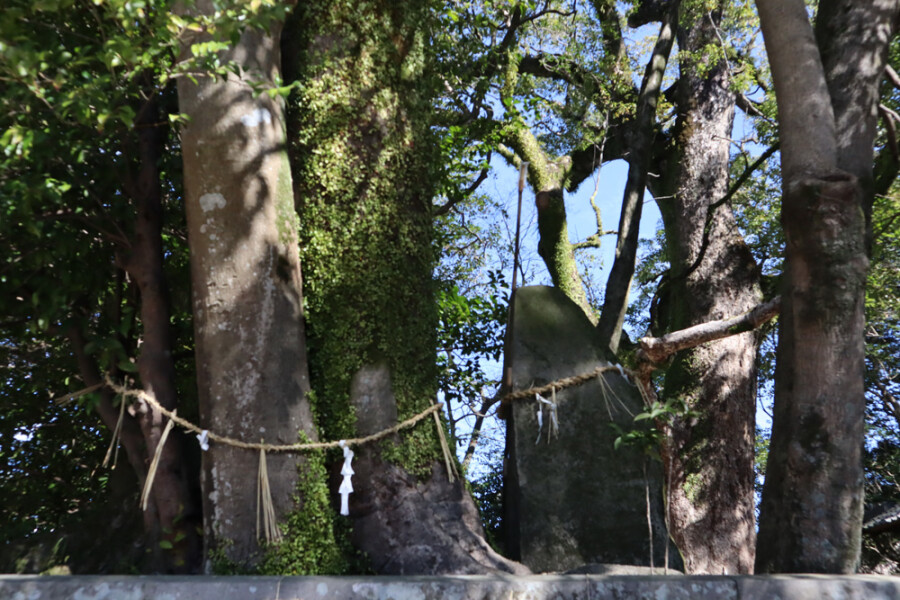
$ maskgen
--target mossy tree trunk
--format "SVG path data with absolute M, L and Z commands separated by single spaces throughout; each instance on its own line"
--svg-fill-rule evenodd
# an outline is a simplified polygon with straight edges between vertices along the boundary
M 178 83 L 180 110 L 191 118 L 182 131 L 185 195 L 190 251 L 201 426 L 217 433 L 246 441 L 276 444 L 297 443 L 299 434 L 316 438 L 307 396 L 308 387 L 296 217 L 286 145 L 282 100 L 254 92 L 250 82 L 273 84 L 280 70 L 279 25 L 274 22 L 267 34 L 247 28 L 235 45 L 221 54 L 222 61 L 234 60 L 241 68 L 240 76 L 230 73 L 225 80 L 203 77 L 195 84 L 183 77 Z M 243 567 L 253 566 L 262 557 L 257 535 L 257 452 L 213 443 L 203 457 L 204 541 L 208 556 L 213 555 Z M 298 456 L 268 453 L 268 472 L 276 518 L 281 523 L 294 509 L 298 474 Z M 197 10 L 212 14 L 211 2 L 198 2 Z
M 599 75 L 586 72 L 566 55 L 552 56 L 541 53 L 523 54 L 522 48 L 516 49 L 519 30 L 526 21 L 523 6 L 517 6 L 512 10 L 503 41 L 495 48 L 498 69 L 502 74 L 501 98 L 507 109 L 500 138 L 503 142 L 497 150 L 513 166 L 520 167 L 522 162 L 528 162 L 527 178 L 535 197 L 539 238 L 538 251 L 551 277 L 553 285 L 561 290 L 583 310 L 592 323 L 598 323 L 597 311 L 589 304 L 576 259 L 576 249 L 599 248 L 602 232 L 598 209 L 596 205 L 598 230 L 583 241 L 573 244 L 569 238 L 564 192 L 573 192 L 610 156 L 603 157 L 603 149 L 617 148 L 611 154 L 622 155 L 621 127 L 609 123 L 601 148 L 593 144 L 575 149 L 567 154 L 552 156 L 541 144 L 516 107 L 515 95 L 520 92 L 520 74 L 544 78 L 593 89 L 594 101 L 601 102 L 601 96 L 591 79 L 601 77 L 609 82 L 615 101 L 624 101 L 631 88 L 621 24 L 613 2 L 602 0 L 593 3 L 593 10 L 601 24 L 601 39 L 606 55 L 613 60 L 609 71 Z
M 697 68 L 712 45 L 719 44 L 715 29 L 722 9 L 696 16 L 687 10 L 678 33 L 680 49 L 695 60 L 683 59 L 676 95 L 677 120 L 672 143 L 662 162 L 663 176 L 653 190 L 663 217 L 670 273 L 659 289 L 658 330 L 673 331 L 750 311 L 760 300 L 760 273 L 749 250 L 737 230 L 731 208 L 727 203 L 710 211 L 710 205 L 727 195 L 729 150 L 735 100 L 727 66 L 723 60 L 700 75 Z M 662 400 L 682 400 L 693 416 L 676 418 L 669 429 L 665 455 L 668 485 L 670 530 L 683 555 L 687 573 L 716 574 L 752 573 L 755 547 L 754 475 L 753 471 L 758 338 L 752 331 L 680 351 L 666 372 Z
M 820 1 L 815 34 L 802 0 L 756 0 L 777 96 L 783 179 L 782 219 L 786 238 L 784 279 L 775 382 L 775 411 L 765 484 L 762 496 L 756 572 L 854 572 L 859 560 L 863 508 L 864 376 L 864 300 L 868 262 L 866 250 L 867 211 L 871 206 L 872 160 L 879 86 L 900 6 L 896 0 L 879 0 L 863 3 L 844 0 Z
M 538 252 L 547 268 L 554 286 L 560 289 L 581 308 L 592 322 L 596 324 L 597 316 L 588 301 L 575 257 L 574 246 L 569 237 L 564 196 L 564 190 L 573 169 L 573 158 L 567 155 L 554 159 L 548 156 L 526 124 L 516 118 L 506 129 L 504 136 L 513 152 L 506 150 L 502 152 L 513 165 L 523 161 L 529 163 L 527 177 L 535 196 L 539 237 Z
M 297 201 L 300 215 L 314 406 L 323 434 L 330 439 L 349 438 L 381 430 L 428 407 L 436 396 L 436 314 L 432 273 L 436 258 L 432 240 L 431 200 L 437 172 L 434 168 L 436 142 L 429 136 L 430 99 L 426 68 L 428 2 L 421 1 L 343 1 L 300 4 L 287 26 L 284 49 L 287 77 L 300 81 L 299 93 L 293 101 L 290 128 Z M 434 422 L 428 419 L 398 439 L 358 449 L 349 506 L 355 545 L 369 556 L 377 573 L 472 573 L 499 570 L 513 571 L 522 568 L 497 556 L 483 540 L 475 506 L 460 480 L 450 484 L 440 454 Z

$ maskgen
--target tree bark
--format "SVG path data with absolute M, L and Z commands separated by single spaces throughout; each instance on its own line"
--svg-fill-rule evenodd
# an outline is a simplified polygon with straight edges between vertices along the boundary
M 876 133 L 880 87 L 887 62 L 887 49 L 893 36 L 898 16 L 898 0 L 870 0 L 863 2 L 848 0 L 830 0 L 820 3 L 815 25 L 815 37 L 820 52 L 829 94 L 834 112 L 839 168 L 856 176 L 864 193 L 863 206 L 867 220 L 871 219 L 872 202 L 874 198 L 873 185 L 874 140 Z
M 327 438 L 339 439 L 381 430 L 426 408 L 434 399 L 437 381 L 431 207 L 434 155 L 429 129 L 432 96 L 422 72 L 427 60 L 425 36 L 428 3 L 421 1 L 364 0 L 360 2 L 302 3 L 286 29 L 285 52 L 289 78 L 301 81 L 291 118 L 292 156 L 302 225 L 306 292 L 309 304 L 310 363 L 317 415 Z M 439 457 L 434 424 L 423 422 L 400 439 L 358 449 L 349 504 L 354 544 L 372 558 L 372 567 L 379 573 L 475 573 L 522 568 L 496 555 L 481 539 L 481 527 L 473 513 L 471 500 L 461 481 L 450 484 Z
M 747 246 L 740 237 L 729 204 L 710 210 L 710 205 L 727 194 L 729 150 L 735 103 L 727 64 L 722 60 L 701 75 L 690 57 L 706 53 L 708 45 L 717 41 L 715 28 L 721 15 L 721 8 L 709 13 L 684 15 L 678 35 L 680 48 L 688 54 L 683 60 L 676 95 L 677 118 L 671 150 L 665 155 L 661 180 L 653 186 L 663 218 L 670 272 L 660 285 L 656 327 L 665 331 L 677 331 L 752 310 L 761 300 L 760 273 Z M 752 573 L 755 546 L 754 469 L 757 335 L 749 331 L 677 352 L 673 363 L 666 371 L 662 399 L 681 401 L 693 414 L 672 420 L 663 452 L 668 483 L 670 531 L 683 555 L 687 572 L 701 574 Z
M 786 239 L 782 316 L 780 320 L 775 387 L 775 412 L 766 477 L 760 509 L 759 544 L 756 566 L 757 572 L 854 572 L 859 559 L 863 503 L 864 367 L 864 297 L 868 262 L 866 250 L 866 199 L 871 189 L 873 129 L 868 116 L 876 110 L 877 94 L 870 91 L 881 76 L 892 24 L 898 15 L 897 3 L 885 0 L 862 3 L 820 2 L 819 47 L 802 0 L 756 1 L 777 94 L 782 156 L 783 190 L 782 218 Z M 847 28 L 833 39 L 825 39 L 838 23 Z
M 180 110 L 191 118 L 182 131 L 185 197 L 191 258 L 197 371 L 201 425 L 220 434 L 248 441 L 287 444 L 297 442 L 299 433 L 316 440 L 309 403 L 297 226 L 286 146 L 282 101 L 265 94 L 255 95 L 250 82 L 273 84 L 280 70 L 279 23 L 272 23 L 268 33 L 247 29 L 233 47 L 221 54 L 222 61 L 234 60 L 241 68 L 240 76 L 230 73 L 224 81 L 202 76 L 195 84 L 183 77 L 178 84 Z M 243 566 L 251 566 L 261 557 L 257 534 L 257 453 L 214 443 L 203 455 L 204 542 L 207 550 Z M 268 472 L 276 518 L 280 522 L 294 509 L 299 459 L 295 455 L 269 453 Z M 212 3 L 199 1 L 196 10 L 212 14 Z M 197 39 L 186 40 L 185 49 Z
M 132 191 L 135 210 L 134 232 L 130 249 L 119 253 L 119 261 L 138 287 L 140 295 L 140 312 L 142 335 L 137 363 L 142 388 L 170 411 L 178 407 L 170 321 L 168 286 L 163 265 L 162 224 L 162 197 L 159 164 L 165 144 L 165 129 L 159 125 L 160 117 L 156 98 L 152 96 L 141 108 L 135 122 L 137 134 L 137 175 L 128 187 Z M 202 509 L 194 485 L 197 473 L 192 473 L 185 455 L 184 436 L 181 432 L 173 432 L 162 449 L 151 491 L 153 502 L 147 509 L 155 512 L 158 530 L 153 538 L 153 551 L 157 554 L 165 572 L 185 573 L 198 571 L 202 558 L 202 541 L 197 529 L 202 525 Z M 158 410 L 148 405 L 136 414 L 146 445 L 148 456 L 153 456 L 168 421 Z M 164 540 L 172 544 L 170 549 L 162 549 L 158 542 Z
M 512 573 L 529 574 L 528 569 L 497 554 L 485 540 L 481 521 L 475 504 L 461 479 L 450 481 L 443 463 L 434 461 L 420 474 L 412 474 L 406 467 L 385 459 L 379 447 L 361 447 L 354 463 L 354 491 L 350 503 L 350 517 L 353 523 L 352 540 L 355 546 L 367 554 L 375 572 L 388 575 Z M 359 417 L 355 428 L 358 435 L 370 435 L 396 424 L 396 403 L 387 366 L 382 364 L 364 368 L 356 373 L 351 384 L 351 401 Z M 333 488 L 337 488 L 341 477 L 333 476 Z
M 867 262 L 864 243 L 865 224 L 861 208 L 861 194 L 857 180 L 847 174 L 844 179 L 830 180 L 813 179 L 785 182 L 782 217 L 786 236 L 785 285 L 777 355 L 774 420 L 760 513 L 758 572 L 805 572 L 850 573 L 856 569 L 859 555 L 863 504 L 862 452 L 864 435 L 864 291 Z

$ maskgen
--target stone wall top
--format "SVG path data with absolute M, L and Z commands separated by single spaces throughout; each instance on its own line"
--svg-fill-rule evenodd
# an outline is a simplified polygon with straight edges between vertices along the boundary
M 711 600 L 900 600 L 900 578 L 883 576 L 832 576 L 810 575 L 778 576 L 611 576 L 589 575 L 388 577 L 253 577 L 191 576 L 40 576 L 0 575 L 0 600 L 390 600 L 493 600 L 499 598 L 513 600 L 623 600 L 628 599 Z

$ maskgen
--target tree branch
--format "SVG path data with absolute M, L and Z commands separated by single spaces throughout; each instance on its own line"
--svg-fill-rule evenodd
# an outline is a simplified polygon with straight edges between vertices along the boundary
M 616 74 L 624 74 L 626 69 L 622 68 L 621 64 L 627 57 L 617 8 L 615 0 L 591 0 L 598 21 L 600 25 L 602 43 L 607 56 L 616 57 Z
M 756 104 L 745 95 L 743 94 L 735 94 L 735 102 L 738 108 L 740 108 L 745 114 L 762 118 L 770 122 L 772 121 L 757 108 Z
M 563 55 L 548 54 L 540 53 L 540 54 L 523 56 L 518 63 L 519 72 L 554 80 L 563 81 L 570 84 L 582 86 L 589 79 L 595 78 L 593 73 L 584 69 L 578 64 Z
M 601 248 L 601 237 L 610 234 L 616 234 L 619 232 L 612 230 L 603 231 L 603 226 L 601 209 L 596 202 L 596 197 L 599 191 L 600 175 L 601 174 L 597 173 L 593 192 L 589 200 L 595 215 L 596 229 L 595 233 L 587 237 L 584 241 L 573 244 L 573 251 L 588 248 Z M 596 162 L 599 167 L 603 162 L 607 138 L 605 136 L 599 147 L 594 146 L 594 156 L 591 160 Z M 608 113 L 604 125 L 604 129 L 608 129 Z M 571 170 L 575 170 L 574 164 Z
M 433 217 L 441 216 L 449 212 L 455 205 L 469 197 L 483 182 L 487 178 L 490 168 L 485 166 L 480 172 L 477 178 L 464 190 L 455 198 L 449 200 L 444 204 L 437 208 L 433 212 Z M 490 154 L 487 159 L 490 160 Z
M 900 123 L 900 116 L 894 111 L 883 104 L 878 104 L 878 110 L 881 115 L 887 133 L 888 141 L 888 145 L 895 161 L 900 160 L 900 152 L 898 148 L 896 128 L 896 123 Z
M 629 124 L 617 123 L 607 123 L 602 129 L 598 128 L 594 131 L 602 132 L 602 144 L 604 149 L 602 156 L 598 156 L 595 148 L 595 144 L 588 147 L 575 150 L 570 153 L 572 163 L 566 178 L 565 185 L 567 191 L 573 192 L 603 163 L 626 157 L 627 140 Z
M 664 362 L 672 355 L 679 351 L 712 341 L 753 330 L 778 315 L 781 307 L 781 298 L 778 296 L 769 301 L 758 305 L 746 313 L 732 318 L 707 322 L 658 337 L 646 337 L 639 340 L 638 360 L 657 366 Z
M 650 23 L 662 21 L 669 5 L 667 0 L 642 0 L 638 5 L 636 10 L 628 16 L 627 24 L 631 28 L 637 28 Z
M 479 411 L 475 411 L 476 419 L 463 460 L 462 466 L 464 471 L 467 469 L 476 449 L 481 433 L 483 423 L 489 409 L 501 399 L 500 393 L 503 388 L 498 388 L 498 392 L 491 398 L 485 398 L 482 391 L 481 397 L 482 403 Z
M 886 196 L 900 171 L 900 163 L 889 148 L 883 148 L 877 154 L 874 161 L 874 180 L 873 193 L 877 196 Z
M 539 11 L 521 19 L 520 24 L 528 23 L 548 14 L 553 14 L 565 17 L 572 16 L 575 14 L 575 10 L 569 11 L 563 11 L 548 8 L 550 2 L 545 2 L 544 8 Z
M 900 89 L 900 75 L 894 70 L 890 64 L 885 64 L 885 75 L 895 88 Z
M 819 48 L 803 0 L 756 0 L 757 7 L 766 50 L 776 91 L 783 178 L 787 182 L 805 174 L 830 173 L 839 166 L 835 118 Z
M 652 153 L 653 127 L 663 76 L 674 41 L 680 4 L 679 0 L 673 0 L 667 10 L 652 54 L 647 65 L 638 99 L 637 114 L 633 126 L 629 162 L 629 170 L 619 223 L 616 256 L 606 285 L 604 301 L 598 328 L 601 343 L 608 346 L 615 353 L 618 348 L 634 271 L 639 237 L 638 232 L 648 171 Z

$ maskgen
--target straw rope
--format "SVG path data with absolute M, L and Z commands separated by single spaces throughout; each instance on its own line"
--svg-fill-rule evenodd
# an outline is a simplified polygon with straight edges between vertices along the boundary
M 609 365 L 607 366 L 601 366 L 587 372 L 573 376 L 559 379 L 544 385 L 516 391 L 508 393 L 500 399 L 501 403 L 506 404 L 515 400 L 526 399 L 533 399 L 534 394 L 543 394 L 568 388 L 583 384 L 596 378 L 603 373 L 610 372 L 624 373 L 636 381 L 638 380 L 637 376 L 631 371 L 617 366 Z
M 340 448 L 341 441 L 299 443 L 278 445 L 259 442 L 247 442 L 205 430 L 164 407 L 151 395 L 141 390 L 129 389 L 114 382 L 107 376 L 104 384 L 98 384 L 64 396 L 57 400 L 58 403 L 69 402 L 104 385 L 123 397 L 133 397 L 148 403 L 171 421 L 185 429 L 198 434 L 207 431 L 208 439 L 217 443 L 250 450 L 264 450 L 268 452 L 297 452 L 310 450 Z M 534 398 L 534 394 L 546 394 L 583 384 L 607 372 L 625 373 L 635 381 L 639 380 L 634 372 L 617 366 L 609 365 L 598 367 L 590 371 L 573 376 L 558 379 L 549 383 L 511 392 L 503 396 L 500 401 L 505 404 L 517 400 Z M 436 403 L 421 412 L 389 428 L 364 437 L 347 439 L 343 442 L 349 446 L 357 446 L 378 441 L 413 426 L 430 415 L 435 414 L 443 407 L 443 403 Z
M 309 450 L 339 448 L 341 441 L 286 444 L 276 445 L 264 443 L 249 443 L 233 438 L 216 434 L 211 431 L 205 430 L 164 407 L 152 396 L 141 390 L 132 390 L 116 384 L 107 377 L 106 384 L 118 394 L 137 398 L 146 402 L 169 419 L 183 428 L 198 434 L 207 431 L 208 437 L 210 441 L 244 449 L 261 450 L 268 452 L 296 452 Z M 383 439 L 402 430 L 413 426 L 441 408 L 444 404 L 436 403 L 420 413 L 392 427 L 368 436 L 343 440 L 346 445 L 351 446 L 362 445 Z
M 276 524 L 269 485 L 265 452 L 288 452 L 356 446 L 378 441 L 416 424 L 432 414 L 435 421 L 446 465 L 448 478 L 452 482 L 459 474 L 450 456 L 449 445 L 445 437 L 438 414 L 443 403 L 435 403 L 420 413 L 394 426 L 368 436 L 331 442 L 318 442 L 275 445 L 262 442 L 250 443 L 205 430 L 164 407 L 152 395 L 140 390 L 129 389 L 114 382 L 107 376 L 104 384 L 97 384 L 62 397 L 56 402 L 64 404 L 105 385 L 123 397 L 119 418 L 104 464 L 108 463 L 111 448 L 116 442 L 124 415 L 125 397 L 131 397 L 144 401 L 165 416 L 168 420 L 154 453 L 147 475 L 141 499 L 142 510 L 147 510 L 151 490 L 163 447 L 172 428 L 176 424 L 185 429 L 204 436 L 209 440 L 234 447 L 259 451 L 260 457 L 257 486 L 257 535 L 264 533 L 267 541 L 271 543 L 279 541 L 280 533 Z M 601 366 L 585 373 L 560 379 L 544 385 L 512 392 L 500 399 L 502 403 L 531 398 L 536 394 L 552 393 L 555 405 L 557 391 L 585 383 L 607 372 L 626 374 L 637 380 L 633 373 L 618 366 Z M 601 377 L 601 385 L 606 387 Z
M 266 541 L 271 544 L 281 542 L 283 537 L 278 524 L 271 493 L 267 469 L 266 454 L 265 450 L 260 450 L 257 485 L 257 539 L 261 538 L 261 530 L 264 531 Z

